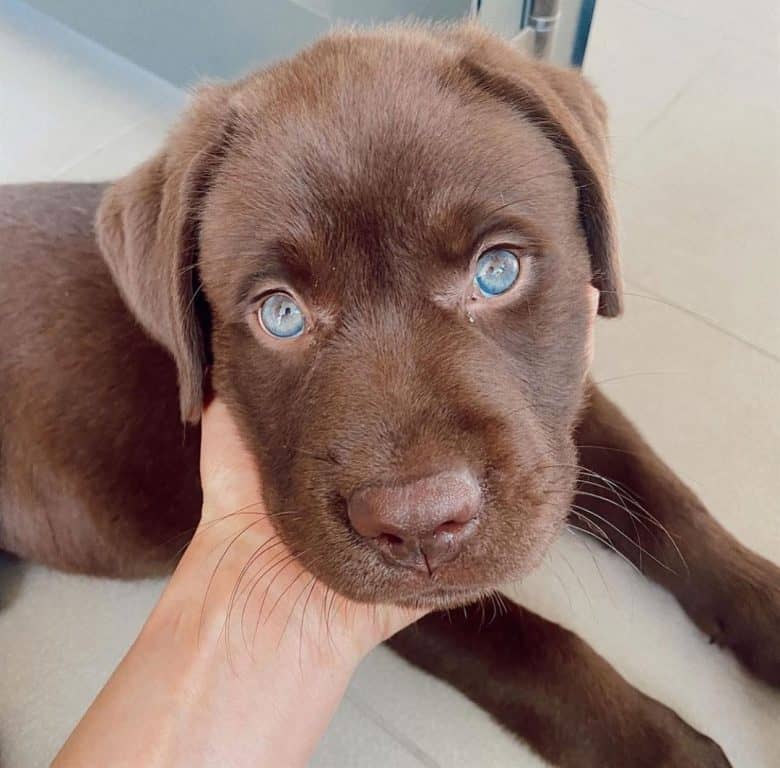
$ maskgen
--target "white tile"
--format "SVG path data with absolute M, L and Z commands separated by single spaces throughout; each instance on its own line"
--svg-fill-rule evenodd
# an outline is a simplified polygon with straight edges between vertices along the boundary
M 179 90 L 91 42 L 15 0 L 0 0 L 0 104 L 5 105 L 0 120 L 0 181 L 5 182 L 48 179 L 59 170 L 109 139 L 120 135 L 136 124 L 179 107 L 184 102 L 184 94 Z
M 780 357 L 780 151 L 780 67 L 764 54 L 746 54 L 740 45 L 730 42 L 721 47 L 719 54 L 689 85 L 680 98 L 617 165 L 618 201 L 623 223 L 623 249 L 627 274 L 642 285 L 715 321 L 723 327 Z
M 780 46 L 780 4 L 775 0 L 750 0 L 750 2 L 737 2 L 731 0 L 657 0 L 633 0 L 649 9 L 659 11 L 678 21 L 695 25 L 703 29 L 709 29 L 714 33 L 723 32 L 740 41 L 751 50 L 757 47 L 763 48 L 769 53 L 777 53 Z
M 780 737 L 775 726 L 780 718 L 780 697 L 777 692 L 751 679 L 732 658 L 713 645 L 691 624 L 674 599 L 667 593 L 638 576 L 633 570 L 598 546 L 567 534 L 553 549 L 545 564 L 520 584 L 504 591 L 527 607 L 570 629 L 585 640 L 636 688 L 672 708 L 693 727 L 715 739 L 736 767 L 775 768 L 780 762 Z
M 448 768 L 452 766 L 511 766 L 519 768 L 538 768 L 548 765 L 493 721 L 484 711 L 444 683 L 412 667 L 387 648 L 382 647 L 375 650 L 359 669 L 351 688 L 352 700 L 386 722 L 388 727 L 402 734 L 435 760 L 437 765 Z M 379 767 L 390 763 L 370 763 Z
M 44 568 L 10 561 L 0 554 L 0 588 L 6 595 L 0 611 L 0 645 L 3 661 L 3 673 L 0 677 L 0 742 L 4 768 L 21 768 L 47 765 L 118 663 L 137 634 L 162 589 L 159 581 L 123 582 L 61 574 Z
M 389 766 L 401 768 L 435 768 L 436 764 L 425 755 L 417 753 L 414 746 L 409 749 L 394 738 L 348 698 L 345 698 L 336 714 L 310 763 L 310 768 L 365 768 L 365 766 Z
M 49 763 L 133 641 L 162 589 L 162 581 L 125 582 L 67 575 L 9 560 L 0 555 L 0 592 L 5 597 L 0 607 L 0 644 L 3 660 L 3 673 L 0 677 L 0 739 L 4 768 L 25 768 Z M 415 755 L 415 746 L 406 747 L 347 699 L 338 711 L 311 765 L 319 768 L 382 765 L 412 768 L 428 765 Z
M 750 3 L 757 21 L 736 26 L 738 3 L 677 3 L 670 0 L 606 0 L 599 2 L 586 66 L 610 105 L 618 154 L 627 270 L 642 286 L 702 313 L 754 343 L 777 352 L 778 221 L 777 174 L 777 63 L 745 47 L 748 38 L 763 50 L 772 47 L 774 0 Z M 662 454 L 742 542 L 779 561 L 777 447 L 780 443 L 780 365 L 683 313 L 650 300 L 628 297 L 628 318 L 599 325 L 597 372 L 609 394 L 622 403 Z M 728 655 L 706 644 L 668 595 L 640 580 L 617 559 L 572 539 L 558 544 L 545 567 L 514 591 L 527 605 L 577 630 L 635 684 L 667 703 L 723 745 L 737 767 L 766 768 L 780 764 L 780 697 L 746 676 Z M 11 0 L 0 1 L 0 182 L 41 178 L 98 179 L 121 175 L 155 151 L 184 96 L 177 90 Z M 46 764 L 129 645 L 160 591 L 158 582 L 127 583 L 72 577 L 0 560 L 0 588 L 13 593 L 0 612 L 0 645 L 4 661 L 0 684 L 0 745 L 6 768 Z M 541 766 L 542 762 L 460 695 L 379 648 L 361 668 L 314 761 L 315 766 Z M 741 43 L 722 44 L 724 35 Z
M 626 317 L 598 324 L 595 381 L 604 381 L 603 390 L 620 403 L 671 466 L 699 493 L 714 515 L 748 545 L 775 561 L 780 561 L 780 527 L 776 499 L 780 497 L 780 473 L 776 472 L 780 439 L 780 364 L 683 312 L 650 298 L 629 282 Z
M 62 181 L 93 181 L 110 180 L 126 174 L 153 155 L 163 144 L 176 115 L 172 113 L 167 117 L 159 117 L 151 118 L 133 127 L 116 138 L 110 139 L 94 150 L 68 164 L 53 174 L 54 179 Z
M 708 502 L 714 514 L 744 542 L 769 557 L 780 559 L 775 500 L 780 494 L 780 481 L 769 460 L 780 440 L 780 406 L 773 393 L 780 389 L 780 367 L 742 344 L 665 305 L 629 296 L 626 319 L 599 324 L 596 374 L 607 391 L 620 402 L 661 453 Z M 639 579 L 617 559 L 573 540 L 556 547 L 549 565 L 527 580 L 518 593 L 525 604 L 575 629 L 634 683 L 676 709 L 692 723 L 719 740 L 736 764 L 770 768 L 780 756 L 780 736 L 772 726 L 780 715 L 780 697 L 747 677 L 728 655 L 708 645 L 667 595 Z M 0 681 L 0 738 L 4 740 L 9 768 L 42 763 L 60 743 L 131 640 L 156 594 L 155 584 L 125 584 L 65 576 L 30 567 L 11 606 L 0 613 L 0 648 L 9 649 L 7 668 L 14 671 Z M 344 706 L 318 755 L 319 765 L 415 765 L 415 753 L 380 735 L 363 742 L 366 710 L 382 732 L 398 733 L 440 765 L 540 766 L 542 762 L 492 722 L 487 715 L 447 686 L 409 667 L 386 649 L 378 649 L 360 669 Z
M 676 19 L 630 0 L 609 0 L 597 3 L 583 69 L 606 100 L 610 116 L 610 133 L 615 156 L 619 158 L 663 112 L 678 93 L 714 52 L 722 35 L 695 25 L 679 23 Z
M 659 303 L 628 296 L 626 319 L 600 322 L 597 337 L 595 380 L 604 380 L 603 390 L 621 405 L 657 451 L 701 497 L 713 513 L 742 543 L 780 564 L 780 521 L 777 512 L 780 484 L 777 461 L 780 438 L 780 365 L 690 316 Z M 693 626 L 670 595 L 642 579 L 630 567 L 595 544 L 567 535 L 554 549 L 543 568 L 509 591 L 527 606 L 575 630 L 637 687 L 675 709 L 689 722 L 718 741 L 736 766 L 767 768 L 780 764 L 780 694 L 749 677 L 729 654 L 715 647 Z

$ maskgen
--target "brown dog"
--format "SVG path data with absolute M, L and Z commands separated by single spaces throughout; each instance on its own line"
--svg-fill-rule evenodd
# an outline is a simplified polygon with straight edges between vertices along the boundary
M 332 35 L 295 58 L 231 85 L 205 87 L 159 154 L 117 184 L 8 187 L 0 190 L 0 318 L 0 547 L 57 567 L 127 577 L 161 571 L 198 519 L 198 423 L 205 380 L 228 402 L 262 468 L 267 503 L 282 539 L 329 585 L 350 598 L 442 608 L 470 603 L 535 566 L 564 525 L 575 495 L 595 535 L 609 541 L 635 563 L 643 551 L 645 573 L 672 591 L 699 626 L 733 651 L 756 675 L 780 685 L 780 571 L 732 539 L 651 451 L 621 414 L 586 379 L 591 310 L 589 284 L 599 290 L 599 313 L 616 316 L 622 306 L 607 171 L 603 104 L 578 74 L 524 59 L 504 43 L 473 27 L 402 27 Z M 664 707 L 634 690 L 576 636 L 514 605 L 482 630 L 479 612 L 432 614 L 391 642 L 404 657 L 457 686 L 550 760 L 566 766 L 728 766 L 720 749 Z M 683 578 L 660 566 L 681 556 L 689 569 Z

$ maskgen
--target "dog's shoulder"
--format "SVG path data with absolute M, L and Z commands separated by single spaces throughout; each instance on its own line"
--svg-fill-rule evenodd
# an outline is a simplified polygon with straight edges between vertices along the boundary
M 11 240 L 22 243 L 31 235 L 49 234 L 57 239 L 70 235 L 90 235 L 97 206 L 106 185 L 101 183 L 28 183 L 0 185 L 0 242 L 7 245 Z

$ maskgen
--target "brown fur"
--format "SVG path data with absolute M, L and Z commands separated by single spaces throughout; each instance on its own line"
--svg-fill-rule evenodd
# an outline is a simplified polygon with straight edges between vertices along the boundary
M 578 428 L 594 444 L 631 445 L 632 461 L 588 449 L 579 460 L 630 485 L 648 485 L 667 525 L 684 498 L 679 537 L 709 533 L 696 578 L 678 597 L 702 627 L 712 625 L 715 600 L 700 593 L 712 588 L 726 614 L 744 594 L 769 596 L 763 607 L 744 608 L 723 638 L 758 674 L 776 682 L 780 663 L 770 640 L 778 622 L 777 568 L 737 547 L 596 391 L 587 392 L 588 282 L 600 290 L 600 314 L 614 317 L 621 307 L 602 103 L 580 75 L 527 60 L 498 40 L 468 25 L 453 27 L 398 27 L 333 34 L 295 58 L 231 85 L 205 87 L 158 155 L 114 185 L 41 185 L 0 188 L 0 311 L 5 329 L 0 342 L 0 546 L 61 568 L 127 576 L 164 569 L 198 518 L 197 425 L 206 381 L 228 402 L 261 468 L 267 504 L 284 541 L 331 587 L 356 599 L 442 607 L 469 602 L 535 566 L 563 525 L 575 492 Z M 434 615 L 395 643 L 408 658 L 448 678 L 546 755 L 566 765 L 623 765 L 617 757 L 643 750 L 670 765 L 727 765 L 719 750 L 662 707 L 634 691 L 580 642 L 518 607 L 481 643 L 467 618 L 448 635 Z M 350 528 L 345 504 L 356 489 L 422 477 L 452 463 L 465 464 L 480 480 L 483 496 L 478 530 L 454 561 L 423 575 L 394 566 Z M 485 227 L 498 228 L 523 255 L 528 276 L 520 290 L 499 299 L 471 303 L 466 290 Z M 529 620 L 552 650 L 532 663 L 552 682 L 539 690 L 550 706 L 529 709 L 506 692 L 507 679 L 526 685 L 526 661 L 502 646 L 509 633 L 524 631 Z M 265 335 L 255 320 L 259 294 L 282 286 L 305 304 L 310 329 L 301 338 L 282 342 Z M 589 699 L 588 673 L 615 695 L 623 728 L 609 726 L 579 751 L 562 718 L 580 716 Z M 97 243 L 90 225 L 97 208 Z M 484 665 L 504 671 L 485 676 Z M 644 546 L 667 546 L 661 537 Z

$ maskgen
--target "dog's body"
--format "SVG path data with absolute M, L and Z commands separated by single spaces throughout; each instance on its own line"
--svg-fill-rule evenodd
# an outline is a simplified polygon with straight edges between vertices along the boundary
M 586 379 L 590 311 L 587 283 L 599 289 L 602 315 L 618 314 L 620 289 L 610 209 L 602 104 L 578 75 L 523 60 L 502 43 L 472 28 L 402 28 L 332 37 L 295 60 L 239 83 L 206 90 L 159 156 L 116 185 L 43 185 L 0 189 L 0 313 L 4 328 L 0 348 L 0 548 L 59 567 L 129 577 L 169 567 L 199 514 L 198 420 L 204 369 L 229 405 L 260 462 L 270 510 L 306 510 L 275 518 L 281 535 L 322 580 L 355 599 L 423 604 L 435 608 L 467 602 L 534 566 L 563 525 L 573 498 L 590 516 L 578 521 L 636 563 L 643 552 L 645 572 L 674 593 L 694 620 L 762 677 L 780 684 L 780 576 L 776 567 L 744 549 L 716 524 L 621 415 Z M 472 613 L 432 614 L 391 643 L 405 657 L 463 690 L 546 757 L 565 766 L 727 766 L 720 749 L 665 708 L 636 692 L 575 636 L 515 606 L 486 627 Z M 399 552 L 397 538 L 360 531 L 369 493 L 389 499 L 398 485 L 414 493 L 455 473 L 479 490 L 461 542 L 447 530 L 448 556 L 432 571 L 427 555 L 444 534 L 437 530 Z M 477 294 L 471 275 L 483 256 L 499 247 L 519 264 L 519 276 L 503 297 Z M 296 301 L 306 325 L 300 335 L 273 338 L 259 324 L 271 288 Z
M 198 473 L 198 427 L 183 428 L 178 414 L 175 366 L 167 353 L 144 333 L 123 302 L 95 242 L 93 223 L 103 184 L 0 187 L 3 280 L 0 286 L 0 300 L 7 322 L 19 323 L 0 340 L 0 385 L 4 394 L 0 404 L 2 480 L 0 484 L 0 546 L 7 550 L 61 568 L 111 575 L 138 576 L 162 571 L 198 519 L 200 496 Z M 33 294 L 38 306 L 29 305 Z

